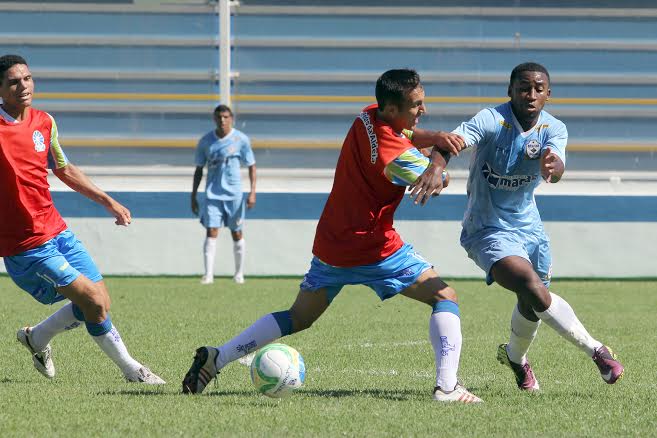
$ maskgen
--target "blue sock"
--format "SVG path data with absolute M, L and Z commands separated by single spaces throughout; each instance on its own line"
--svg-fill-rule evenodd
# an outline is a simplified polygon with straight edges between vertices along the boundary
M 291 315 L 288 309 L 287 311 L 275 312 L 271 314 L 275 319 L 279 326 L 281 332 L 281 336 L 286 336 L 292 333 L 293 328 L 292 323 Z
M 72 310 L 74 317 L 80 321 L 85 321 L 84 315 L 82 311 L 76 304 L 72 303 Z
M 91 323 L 87 322 L 85 323 L 87 330 L 90 335 L 96 337 L 101 336 L 107 333 L 111 330 L 113 326 L 109 312 L 106 318 L 103 322 L 99 323 Z

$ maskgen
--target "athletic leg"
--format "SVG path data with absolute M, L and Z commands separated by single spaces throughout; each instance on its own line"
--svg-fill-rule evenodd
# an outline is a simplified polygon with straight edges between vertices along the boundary
M 311 292 L 301 289 L 292 307 L 286 311 L 271 313 L 263 316 L 239 334 L 224 344 L 216 348 L 212 347 L 200 347 L 196 352 L 193 364 L 183 380 L 183 393 L 201 393 L 207 385 L 219 372 L 226 365 L 272 342 L 281 337 L 304 330 L 313 324 L 329 306 L 326 289 L 319 289 Z
M 416 283 L 401 292 L 405 296 L 430 305 L 433 310 L 429 320 L 429 334 L 436 360 L 436 387 L 434 391 L 434 399 L 440 401 L 456 401 L 468 403 L 479 402 L 482 400 L 457 383 L 457 377 L 462 341 L 459 309 L 455 290 L 446 284 L 433 269 L 428 269 L 419 276 Z

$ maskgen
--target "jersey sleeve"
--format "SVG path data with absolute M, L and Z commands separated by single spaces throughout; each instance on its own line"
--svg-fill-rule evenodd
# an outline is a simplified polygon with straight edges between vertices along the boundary
M 55 120 L 49 113 L 48 115 L 52 122 L 51 126 L 50 141 L 50 147 L 48 157 L 48 169 L 58 169 L 66 166 L 69 162 L 59 142 L 58 137 L 58 129 Z
M 197 167 L 202 167 L 206 165 L 207 159 L 205 152 L 205 136 L 198 141 L 195 152 L 195 157 L 194 162 Z
M 240 160 L 243 165 L 249 167 L 255 164 L 255 159 L 254 155 L 249 138 L 245 135 L 243 139 L 242 147 L 240 153 Z
M 426 157 L 417 149 L 411 148 L 400 154 L 397 158 L 393 160 L 385 167 L 384 172 L 386 176 L 393 184 L 401 186 L 407 186 L 415 182 L 428 166 L 431 161 Z
M 468 121 L 462 123 L 455 129 L 452 132 L 463 137 L 467 148 L 468 147 L 475 146 L 484 141 L 488 135 L 496 130 L 495 117 L 489 109 L 483 109 Z
M 552 151 L 561 159 L 564 164 L 566 163 L 566 154 L 565 152 L 567 144 L 568 138 L 568 134 L 567 129 L 565 123 L 559 122 L 554 128 L 550 127 L 549 136 L 547 140 L 546 147 L 550 147 Z

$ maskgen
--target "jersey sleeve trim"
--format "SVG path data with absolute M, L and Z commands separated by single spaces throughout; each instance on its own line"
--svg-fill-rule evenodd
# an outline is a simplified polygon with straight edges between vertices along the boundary
M 420 175 L 425 171 L 431 161 L 418 150 L 413 148 L 405 151 L 392 161 L 386 166 L 384 172 L 386 176 L 393 184 L 401 186 L 407 186 L 415 182 Z
M 51 127 L 50 148 L 50 156 L 52 164 L 52 168 L 58 169 L 64 167 L 68 164 L 68 160 L 59 142 L 58 137 L 58 130 L 57 125 L 53 117 L 49 113 L 48 115 L 50 118 L 52 123 Z

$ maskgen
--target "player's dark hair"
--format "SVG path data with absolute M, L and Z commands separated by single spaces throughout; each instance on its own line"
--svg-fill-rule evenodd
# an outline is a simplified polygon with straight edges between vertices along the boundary
M 539 72 L 544 73 L 547 77 L 549 83 L 550 79 L 550 76 L 547 70 L 543 65 L 533 62 L 528 62 L 517 65 L 512 71 L 510 77 L 510 85 L 519 77 L 521 73 L 529 71 L 530 72 Z
M 0 57 L 0 85 L 4 78 L 5 73 L 13 66 L 17 64 L 21 64 L 28 65 L 25 59 L 18 55 L 8 54 Z
M 375 90 L 375 95 L 379 109 L 383 109 L 388 104 L 399 106 L 404 103 L 408 94 L 420 85 L 420 79 L 419 75 L 415 70 L 409 69 L 394 69 L 385 72 L 377 79 Z
M 231 116 L 232 118 L 233 114 L 233 113 L 230 107 L 224 104 L 219 104 L 214 110 L 214 114 L 218 114 L 222 112 L 228 112 Z

